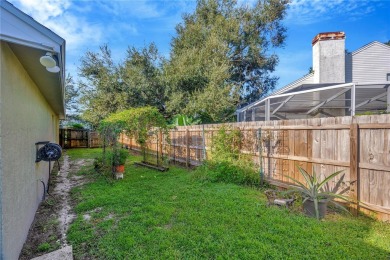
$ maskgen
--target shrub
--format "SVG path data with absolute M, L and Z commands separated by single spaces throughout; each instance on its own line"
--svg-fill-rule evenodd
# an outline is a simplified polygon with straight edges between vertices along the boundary
M 124 165 L 128 156 L 129 156 L 129 152 L 127 150 L 123 149 L 119 149 L 112 152 L 109 152 L 107 155 L 108 158 L 110 158 L 113 166 Z
M 250 156 L 240 154 L 241 131 L 224 126 L 222 126 L 213 137 L 210 154 L 210 159 L 204 162 L 195 172 L 194 176 L 200 180 L 216 182 L 224 182 L 248 185 L 255 185 L 260 183 L 259 174 L 255 171 L 255 166 Z
M 144 155 L 144 161 L 146 160 L 145 156 L 147 147 L 147 141 L 151 132 L 157 134 L 158 131 L 167 132 L 168 127 L 164 117 L 158 110 L 157 108 L 151 107 L 142 107 L 138 108 L 133 108 L 112 114 L 100 122 L 98 130 L 104 141 L 104 148 L 107 144 L 117 155 L 118 145 L 118 139 L 121 133 L 125 134 L 129 137 L 134 137 L 136 141 L 141 147 L 142 152 Z
M 102 154 L 94 159 L 94 166 L 95 170 L 103 170 L 109 166 L 110 166 L 108 169 L 112 170 L 111 169 L 110 160 L 109 160 L 105 154 Z
M 118 150 L 111 151 L 107 151 L 103 154 L 100 156 L 95 158 L 94 163 L 95 169 L 100 169 L 104 167 L 105 166 L 111 166 L 124 165 L 129 155 L 128 151 L 124 149 L 116 149 Z
M 203 181 L 220 182 L 234 183 L 238 184 L 251 185 L 257 185 L 260 181 L 258 173 L 254 169 L 253 165 L 247 164 L 246 165 L 242 163 L 243 159 L 236 162 L 219 161 L 209 160 L 204 162 L 201 166 L 197 168 L 194 174 L 195 177 Z

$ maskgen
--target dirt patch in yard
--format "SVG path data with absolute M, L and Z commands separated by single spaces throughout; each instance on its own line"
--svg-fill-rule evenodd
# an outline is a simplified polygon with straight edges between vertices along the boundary
M 70 191 L 73 187 L 83 185 L 89 180 L 83 176 L 79 176 L 75 174 L 84 166 L 92 165 L 92 160 L 72 160 L 67 156 L 65 151 L 62 159 L 60 171 L 56 162 L 51 174 L 50 187 L 49 193 L 39 207 L 36 213 L 35 218 L 30 228 L 28 236 L 20 255 L 20 260 L 30 259 L 47 253 L 63 247 L 67 245 L 66 234 L 69 226 L 75 217 L 72 207 Z

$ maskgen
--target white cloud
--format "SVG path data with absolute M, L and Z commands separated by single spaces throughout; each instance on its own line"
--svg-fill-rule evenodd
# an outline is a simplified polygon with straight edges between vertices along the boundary
M 68 50 L 74 50 L 82 46 L 88 45 L 92 42 L 95 43 L 100 41 L 102 37 L 102 28 L 97 25 L 92 25 L 88 23 L 85 19 L 77 17 L 71 15 L 67 15 L 57 19 L 52 19 L 46 22 L 45 25 L 66 40 Z
M 106 12 L 108 12 L 115 16 L 123 15 L 121 14 L 125 13 L 133 17 L 140 18 L 155 18 L 164 15 L 164 9 L 159 8 L 155 0 L 152 2 L 147 0 L 125 1 L 111 1 L 101 0 L 96 2 L 95 2 L 100 8 Z
M 90 24 L 84 17 L 77 16 L 69 11 L 72 6 L 72 2 L 69 0 L 15 0 L 13 2 L 16 6 L 42 24 L 66 40 L 67 46 L 67 50 L 75 50 L 92 42 L 97 42 L 101 40 L 103 30 L 102 26 L 95 24 Z
M 320 21 L 331 19 L 337 16 L 347 20 L 354 20 L 358 19 L 363 18 L 363 16 L 373 12 L 375 8 L 381 5 L 380 1 L 366 0 L 330 0 L 326 1 L 322 0 L 293 0 L 289 5 L 287 13 L 287 17 L 286 21 L 290 23 L 301 24 L 311 24 Z
M 44 23 L 50 19 L 50 18 L 57 17 L 63 14 L 63 13 L 70 5 L 70 0 L 49 0 L 45 1 L 39 0 L 17 0 L 16 2 L 21 6 L 23 11 L 27 12 L 29 14 L 40 23 Z

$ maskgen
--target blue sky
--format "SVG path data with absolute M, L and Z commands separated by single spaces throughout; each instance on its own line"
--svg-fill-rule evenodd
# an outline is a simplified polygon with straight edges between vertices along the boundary
M 11 3 L 35 19 L 61 36 L 67 41 L 66 66 L 67 71 L 77 78 L 77 68 L 83 55 L 87 51 L 98 51 L 99 46 L 106 43 L 110 46 L 115 60 L 119 61 L 125 57 L 127 47 L 132 46 L 140 48 L 154 41 L 162 54 L 168 57 L 170 49 L 170 42 L 175 33 L 175 26 L 182 21 L 182 14 L 194 11 L 196 1 L 162 0 L 102 0 L 98 1 L 46 0 L 12 0 Z M 284 23 L 287 28 L 288 37 L 284 48 L 273 51 L 279 55 L 280 62 L 274 74 L 280 77 L 278 87 L 282 87 L 307 73 L 312 64 L 312 58 L 311 39 L 320 32 L 341 31 L 346 32 L 346 50 L 353 51 L 372 41 L 387 42 L 390 38 L 390 0 L 293 0 L 289 7 Z M 239 3 L 252 4 L 254 0 L 239 0 Z

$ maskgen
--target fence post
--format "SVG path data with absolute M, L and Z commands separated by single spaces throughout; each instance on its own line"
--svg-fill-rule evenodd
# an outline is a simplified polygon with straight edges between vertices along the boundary
M 173 143 L 173 162 L 176 163 L 176 132 L 175 130 L 172 134 L 173 139 L 172 137 L 173 142 L 171 140 L 171 144 Z
M 205 134 L 204 123 L 202 126 L 202 141 L 203 149 L 202 153 L 203 151 L 202 161 L 205 161 L 206 159 L 206 149 L 205 138 Z
M 156 141 L 156 163 L 158 167 L 159 165 L 159 138 L 160 136 L 158 132 L 156 135 L 157 140 Z M 151 152 L 153 149 L 153 145 L 151 148 Z
M 68 128 L 66 132 L 67 136 L 66 139 L 67 137 L 68 147 L 66 148 L 70 148 L 68 149 L 72 148 L 72 139 L 71 130 L 69 129 Z
M 189 167 L 190 160 L 189 139 L 189 131 L 190 130 L 186 129 L 186 167 Z
M 264 184 L 264 176 L 263 165 L 262 148 L 261 137 L 262 139 L 261 133 L 262 129 L 260 127 L 257 131 L 257 139 L 258 145 L 259 161 L 259 165 L 260 167 L 259 172 L 260 182 L 260 186 L 263 186 Z
M 358 124 L 354 123 L 350 127 L 350 179 L 351 183 L 350 190 L 350 199 L 357 204 L 352 204 L 351 209 L 351 213 L 358 216 L 359 209 L 360 191 L 360 187 L 359 164 L 359 128 Z
M 158 150 L 161 151 L 161 163 L 163 160 L 163 137 L 161 129 L 159 129 L 159 135 L 158 139 L 159 143 L 158 142 L 159 147 Z

